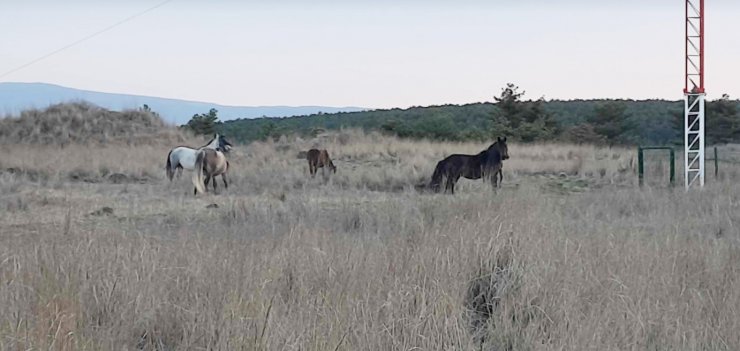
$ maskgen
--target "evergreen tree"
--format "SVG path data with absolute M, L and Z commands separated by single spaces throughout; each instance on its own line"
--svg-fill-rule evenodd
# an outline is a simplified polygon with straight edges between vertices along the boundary
M 731 100 L 728 94 L 723 94 L 722 98 L 708 103 L 706 107 L 706 134 L 707 140 L 712 144 L 728 143 L 740 141 L 740 116 L 738 113 L 737 103 Z
M 261 133 L 262 135 L 260 139 L 263 140 L 267 140 L 271 138 L 274 140 L 274 139 L 278 139 L 280 136 L 277 131 L 277 126 L 273 121 L 269 121 L 263 125 L 261 129 Z
M 593 113 L 587 119 L 588 123 L 593 126 L 593 131 L 599 135 L 603 136 L 604 140 L 611 145 L 632 142 L 630 136 L 634 129 L 634 125 L 630 115 L 626 112 L 627 107 L 624 103 L 616 101 L 610 101 L 599 105 L 595 107 Z
M 508 135 L 522 142 L 531 142 L 551 139 L 555 136 L 559 129 L 552 113 L 546 111 L 543 107 L 544 99 L 539 99 L 535 101 L 520 101 L 525 92 L 519 92 L 519 87 L 509 82 L 499 97 L 494 97 L 498 108 L 492 118 L 492 132 L 495 136 Z
M 216 126 L 218 122 L 217 112 L 219 112 L 214 108 L 209 110 L 208 114 L 195 114 L 191 119 L 184 127 L 192 131 L 198 135 L 213 135 L 216 131 Z
M 598 133 L 594 130 L 594 126 L 588 123 L 584 123 L 572 127 L 567 130 L 564 137 L 566 141 L 572 142 L 578 144 L 595 144 L 597 145 L 606 143 L 606 138 L 602 135 Z
M 519 127 L 522 119 L 521 116 L 522 110 L 521 99 L 525 93 L 524 91 L 520 92 L 518 91 L 519 87 L 512 83 L 507 83 L 506 87 L 502 89 L 501 95 L 498 97 L 494 97 L 499 112 L 498 116 L 494 116 L 494 124 L 499 127 L 504 127 L 510 129 L 501 132 L 508 132 Z

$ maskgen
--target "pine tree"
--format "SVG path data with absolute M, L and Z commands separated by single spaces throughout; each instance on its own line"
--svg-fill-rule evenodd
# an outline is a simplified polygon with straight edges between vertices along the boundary
M 707 140 L 712 144 L 728 143 L 740 141 L 740 115 L 738 114 L 737 103 L 731 100 L 728 94 L 723 94 L 722 98 L 711 102 L 707 104 L 706 117 L 706 134 Z
M 218 122 L 217 112 L 219 112 L 214 108 L 209 110 L 208 114 L 195 114 L 191 119 L 184 127 L 191 130 L 196 134 L 201 135 L 213 135 L 216 131 L 216 126 Z
M 509 82 L 499 97 L 494 97 L 498 110 L 492 117 L 492 135 L 497 136 L 506 135 L 523 142 L 531 142 L 551 139 L 555 136 L 559 129 L 553 115 L 545 110 L 543 106 L 544 99 L 539 99 L 535 101 L 520 101 L 525 92 L 519 92 L 519 87 Z
M 622 143 L 626 143 L 631 141 L 629 137 L 635 126 L 631 119 L 631 115 L 626 112 L 627 106 L 621 102 L 614 101 L 601 104 L 595 107 L 593 113 L 586 119 L 593 127 L 594 132 L 604 137 L 605 141 L 611 145 Z

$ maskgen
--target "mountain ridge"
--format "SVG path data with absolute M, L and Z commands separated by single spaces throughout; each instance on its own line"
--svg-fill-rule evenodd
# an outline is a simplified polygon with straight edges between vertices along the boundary
M 0 116 L 9 116 L 18 115 L 21 111 L 33 108 L 42 109 L 54 104 L 75 101 L 85 101 L 104 108 L 116 111 L 139 108 L 145 104 L 160 115 L 167 123 L 184 124 L 195 114 L 206 113 L 212 108 L 217 108 L 220 121 L 225 121 L 237 119 L 248 119 L 262 117 L 286 117 L 315 114 L 320 112 L 327 113 L 364 111 L 369 109 L 358 107 L 301 106 L 242 106 L 226 105 L 207 102 L 129 94 L 110 93 L 72 88 L 54 84 L 44 83 L 0 82 Z

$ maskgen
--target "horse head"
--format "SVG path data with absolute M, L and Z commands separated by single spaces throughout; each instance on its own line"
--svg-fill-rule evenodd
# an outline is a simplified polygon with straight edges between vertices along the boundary
M 507 139 L 506 137 L 500 138 L 502 137 L 498 137 L 496 142 L 489 147 L 489 150 L 494 149 L 498 151 L 501 156 L 501 160 L 505 160 L 509 159 L 508 148 L 506 141 L 507 143 Z
M 320 155 L 319 156 L 323 164 L 329 168 L 334 172 L 332 173 L 336 173 L 336 168 L 331 159 L 329 155 L 327 150 L 324 149 L 320 151 Z
M 209 140 L 207 144 L 200 148 L 207 148 L 216 150 L 219 149 L 220 145 L 219 144 L 220 135 L 216 133 L 217 134 L 214 134 L 213 138 Z
M 223 152 L 228 153 L 231 149 L 233 145 L 222 135 L 216 134 L 215 138 L 217 139 L 218 143 L 218 149 L 219 149 Z

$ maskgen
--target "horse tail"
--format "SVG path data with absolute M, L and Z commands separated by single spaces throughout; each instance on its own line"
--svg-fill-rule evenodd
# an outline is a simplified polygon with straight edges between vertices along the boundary
M 203 150 L 199 150 L 196 155 L 196 160 L 195 160 L 193 177 L 192 178 L 192 182 L 195 188 L 196 193 L 205 193 L 205 186 L 203 176 L 203 171 L 205 151 Z
M 173 168 L 172 169 L 171 159 L 172 151 L 171 149 L 167 156 L 166 167 L 166 174 L 169 180 L 172 181 L 174 177 L 175 172 Z
M 432 176 L 430 184 L 430 188 L 437 192 L 439 191 L 442 180 L 444 173 L 444 160 L 438 162 L 432 175 Z

